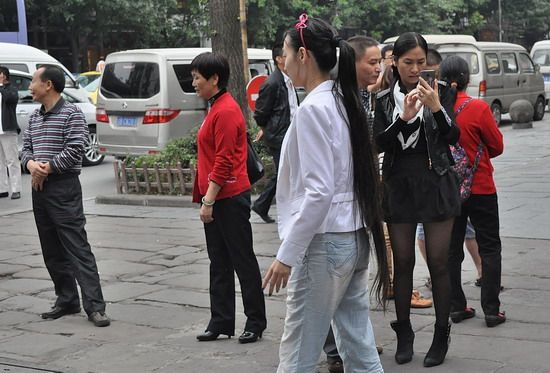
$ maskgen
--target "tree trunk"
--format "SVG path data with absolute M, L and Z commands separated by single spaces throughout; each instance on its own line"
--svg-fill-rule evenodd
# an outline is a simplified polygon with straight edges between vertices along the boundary
M 70 38 L 71 50 L 72 58 L 72 67 L 71 71 L 74 72 L 80 72 L 79 59 L 79 51 L 80 53 L 78 39 L 79 38 L 78 34 L 80 34 L 76 31 L 75 31 L 71 33 Z
M 241 107 L 245 118 L 249 118 L 249 113 L 245 91 L 246 83 L 244 71 L 248 68 L 248 62 L 244 57 L 243 53 L 241 29 L 240 18 L 239 0 L 211 0 L 209 3 L 210 11 L 212 50 L 221 53 L 227 57 L 230 67 L 230 77 L 228 85 L 228 90 L 235 98 Z

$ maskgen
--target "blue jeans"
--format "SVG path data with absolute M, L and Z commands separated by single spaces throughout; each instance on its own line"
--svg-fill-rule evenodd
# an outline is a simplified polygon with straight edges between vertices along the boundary
M 369 316 L 368 273 L 369 243 L 365 231 L 317 234 L 309 246 L 302 264 L 292 268 L 287 290 L 287 312 L 279 354 L 280 361 L 277 373 L 312 373 L 316 371 L 316 367 L 331 323 L 333 328 L 337 346 L 347 372 L 361 373 L 366 372 L 383 372 L 376 348 L 373 331 Z

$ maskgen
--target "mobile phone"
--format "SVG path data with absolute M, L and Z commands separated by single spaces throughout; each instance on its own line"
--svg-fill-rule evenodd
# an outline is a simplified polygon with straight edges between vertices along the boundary
M 420 72 L 420 76 L 433 88 L 434 87 L 435 77 L 435 70 L 423 70 Z

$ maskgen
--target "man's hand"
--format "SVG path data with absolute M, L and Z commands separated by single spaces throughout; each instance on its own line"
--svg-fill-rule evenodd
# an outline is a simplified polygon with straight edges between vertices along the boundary
M 31 174 L 32 179 L 31 184 L 32 188 L 36 191 L 41 191 L 43 188 L 43 184 L 49 174 L 52 173 L 52 170 L 49 162 L 37 162 L 31 159 L 27 164 L 27 168 Z
M 209 206 L 202 204 L 200 208 L 200 220 L 204 223 L 210 223 L 214 220 L 213 217 L 213 206 Z
M 264 290 L 269 283 L 269 289 L 268 293 L 271 297 L 274 289 L 277 293 L 281 288 L 285 288 L 287 285 L 291 270 L 291 267 L 277 260 L 274 260 L 263 279 L 262 287 Z

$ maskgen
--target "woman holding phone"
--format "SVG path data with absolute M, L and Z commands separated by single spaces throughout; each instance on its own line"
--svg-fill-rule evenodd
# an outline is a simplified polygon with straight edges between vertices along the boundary
M 421 76 L 421 71 L 425 69 L 428 49 L 426 41 L 419 33 L 403 33 L 394 45 L 393 56 L 394 81 L 389 89 L 378 94 L 375 118 L 375 137 L 380 151 L 385 153 L 382 169 L 385 192 L 384 197 L 384 212 L 389 231 L 394 259 L 394 291 L 397 320 L 391 323 L 391 327 L 396 331 L 398 342 L 395 358 L 399 365 L 411 361 L 413 354 L 414 333 L 410 321 L 410 304 L 415 256 L 415 235 L 417 223 L 424 223 L 428 267 L 430 272 L 436 317 L 435 330 L 432 344 L 424 360 L 424 367 L 440 365 L 444 360 L 448 349 L 450 329 L 449 319 L 450 287 L 447 265 L 449 248 L 454 217 L 460 214 L 460 203 L 456 176 L 451 172 L 452 158 L 448 145 L 456 143 L 459 137 L 459 130 L 453 120 L 452 105 L 449 100 L 446 87 L 436 81 L 432 88 Z

